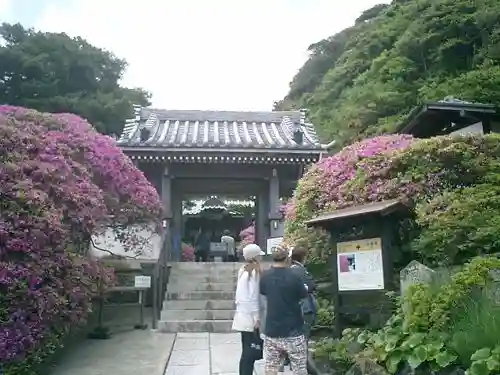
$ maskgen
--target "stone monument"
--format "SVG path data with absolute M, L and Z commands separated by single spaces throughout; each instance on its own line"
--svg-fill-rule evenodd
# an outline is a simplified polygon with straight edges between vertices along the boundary
M 400 271 L 400 286 L 401 296 L 405 296 L 404 295 L 409 286 L 420 283 L 428 284 L 428 283 L 432 282 L 436 274 L 436 271 L 413 259 L 407 266 Z

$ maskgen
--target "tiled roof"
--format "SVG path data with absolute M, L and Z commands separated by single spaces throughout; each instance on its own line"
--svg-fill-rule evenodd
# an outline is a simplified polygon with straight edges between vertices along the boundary
M 306 121 L 304 113 L 299 111 L 263 112 L 215 111 L 179 110 L 163 110 L 147 108 L 135 107 L 136 117 L 127 122 L 117 144 L 122 147 L 144 147 L 161 149 L 182 148 L 251 149 L 259 148 L 264 149 L 290 149 L 319 150 L 321 146 L 315 132 L 313 125 Z M 294 140 L 294 131 L 302 132 L 302 142 L 297 144 Z M 146 129 L 150 132 L 148 139 L 141 140 L 142 129 Z

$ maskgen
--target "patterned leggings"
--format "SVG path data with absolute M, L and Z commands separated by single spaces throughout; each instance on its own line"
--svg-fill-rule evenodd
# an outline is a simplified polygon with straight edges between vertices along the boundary
M 281 366 L 283 359 L 283 354 L 288 354 L 292 371 L 294 375 L 307 375 L 307 359 L 308 355 L 307 346 L 307 341 L 304 335 L 295 337 L 279 338 L 265 337 L 264 342 L 264 347 L 265 369 L 270 372 L 278 372 Z

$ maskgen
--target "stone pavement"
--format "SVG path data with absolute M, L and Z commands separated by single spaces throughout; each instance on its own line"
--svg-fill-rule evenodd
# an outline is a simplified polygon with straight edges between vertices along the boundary
M 163 375 L 175 338 L 175 334 L 165 334 L 154 332 L 150 330 L 134 330 L 133 326 L 139 322 L 138 305 L 107 305 L 104 310 L 104 318 L 105 326 L 110 328 L 112 335 L 110 339 L 104 340 L 92 340 L 83 338 L 73 343 L 65 349 L 56 363 L 51 370 L 50 375 L 137 375 L 141 374 L 154 375 Z M 146 323 L 151 324 L 151 308 L 146 308 L 145 313 Z M 88 327 L 94 327 L 95 322 L 91 322 Z
M 165 375 L 237 375 L 241 348 L 240 333 L 187 333 L 178 333 L 175 342 L 166 370 Z M 256 368 L 255 375 L 264 375 L 263 361 L 258 361 Z M 292 373 L 288 370 L 282 375 L 289 375 Z
M 155 375 L 163 375 L 165 367 L 175 339 L 175 334 L 166 334 L 158 333 L 148 330 L 131 330 L 126 332 L 116 333 L 108 340 L 86 340 L 79 344 L 77 348 L 66 354 L 63 360 L 54 368 L 50 375 L 136 375 L 140 374 Z
M 240 333 L 199 333 L 193 332 L 165 333 L 149 330 L 134 330 L 133 326 L 137 321 L 137 306 L 106 306 L 105 315 L 106 326 L 110 327 L 113 334 L 111 338 L 106 340 L 81 340 L 65 350 L 64 354 L 53 368 L 49 375 L 209 375 L 237 375 L 241 346 Z M 264 375 L 263 361 L 259 361 L 256 367 L 256 375 Z M 150 324 L 151 310 L 146 308 L 146 322 Z M 286 372 L 282 375 L 290 375 L 292 372 Z

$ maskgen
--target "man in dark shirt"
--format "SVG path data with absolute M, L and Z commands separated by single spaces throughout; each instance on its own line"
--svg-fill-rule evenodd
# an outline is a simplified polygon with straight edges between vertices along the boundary
M 314 280 L 305 267 L 306 260 L 308 252 L 307 248 L 299 245 L 294 247 L 291 254 L 291 269 L 296 272 L 297 275 L 300 276 L 304 283 L 309 286 L 308 291 L 309 293 L 307 298 L 301 301 L 301 304 L 304 321 L 304 333 L 308 341 L 311 333 L 311 329 L 314 323 L 316 315 L 316 301 L 312 293 L 313 293 L 316 286 Z M 311 356 L 308 356 L 307 369 L 309 375 L 317 375 L 318 371 Z M 288 357 L 282 365 L 279 372 L 284 372 L 284 367 L 290 364 Z
M 210 246 L 211 238 L 210 234 L 207 230 L 203 230 L 200 228 L 199 232 L 195 240 L 195 258 L 196 262 L 206 262 L 209 260 L 210 250 Z
M 304 333 L 304 321 L 302 313 L 301 301 L 308 296 L 308 288 L 314 286 L 305 284 L 301 277 L 290 268 L 289 250 L 279 246 L 272 252 L 273 266 L 262 274 L 260 281 L 260 293 L 267 298 L 266 320 L 264 324 L 265 337 L 264 342 L 264 352 L 266 375 L 277 375 L 282 361 L 283 355 L 288 354 L 293 374 L 298 375 L 307 375 L 307 343 Z

